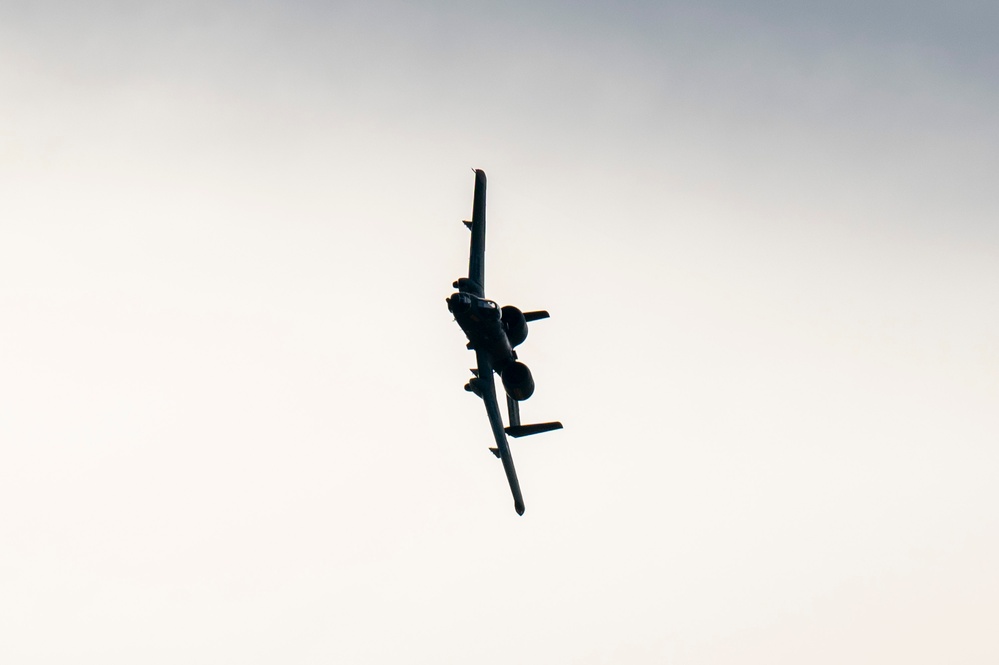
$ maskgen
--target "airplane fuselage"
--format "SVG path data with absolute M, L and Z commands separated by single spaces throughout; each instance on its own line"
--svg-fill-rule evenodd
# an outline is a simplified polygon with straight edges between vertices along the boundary
M 495 302 L 461 290 L 447 299 L 448 308 L 469 340 L 468 347 L 487 354 L 491 357 L 496 371 L 501 371 L 517 359 L 516 353 L 512 348 L 503 323 L 501 310 Z

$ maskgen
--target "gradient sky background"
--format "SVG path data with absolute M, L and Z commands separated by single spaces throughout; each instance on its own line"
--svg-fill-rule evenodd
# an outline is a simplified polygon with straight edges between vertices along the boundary
M 999 408 L 999 55 L 996 5 L 984 2 L 425 2 L 19 2 L 0 0 L 0 661 L 7 663 L 799 663 L 994 663 L 999 661 Z M 466 267 L 474 166 L 489 173 L 487 293 L 502 304 L 551 310 L 520 351 L 539 383 L 524 420 L 563 420 L 566 430 L 513 443 L 528 512 L 516 516 L 481 404 L 461 388 L 474 361 L 443 300 Z

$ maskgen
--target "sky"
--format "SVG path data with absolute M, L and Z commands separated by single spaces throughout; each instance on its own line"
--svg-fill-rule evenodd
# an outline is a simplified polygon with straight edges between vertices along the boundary
M 999 466 L 999 156 L 998 9 L 986 2 L 357 2 L 24 2 L 0 0 L 0 661 L 14 663 L 637 663 L 995 663 L 999 656 L 999 490 L 993 478 Z M 486 294 L 500 303 L 550 311 L 519 350 L 539 386 L 520 411 L 526 423 L 561 419 L 566 429 L 512 443 L 528 511 L 517 517 L 479 400 L 461 389 L 475 360 L 443 302 L 466 267 L 474 167 L 489 174 Z

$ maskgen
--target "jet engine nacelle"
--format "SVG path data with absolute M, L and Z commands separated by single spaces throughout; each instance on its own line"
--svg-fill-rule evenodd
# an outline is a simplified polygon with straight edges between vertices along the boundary
M 525 316 L 521 310 L 513 306 L 505 306 L 501 308 L 502 317 L 502 321 L 506 330 L 506 334 L 511 346 L 515 347 L 526 340 L 528 333 L 528 326 Z
M 507 394 L 515 400 L 522 401 L 528 399 L 533 393 L 535 388 L 535 384 L 529 368 L 522 363 L 515 361 L 507 365 L 504 369 L 501 375 L 504 388 Z

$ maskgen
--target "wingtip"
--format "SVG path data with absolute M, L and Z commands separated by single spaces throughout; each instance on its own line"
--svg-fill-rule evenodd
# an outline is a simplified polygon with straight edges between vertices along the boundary
M 515 507 L 517 514 L 522 516 L 523 515 L 525 511 L 525 507 L 523 503 L 524 502 L 517 501 L 519 502 L 515 502 Z

